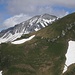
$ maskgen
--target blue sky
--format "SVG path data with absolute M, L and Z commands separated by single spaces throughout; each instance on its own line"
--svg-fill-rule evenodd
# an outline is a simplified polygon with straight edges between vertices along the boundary
M 0 0 L 0 31 L 3 29 L 5 29 L 15 25 L 16 24 L 28 19 L 33 16 L 40 14 L 42 14 L 46 13 L 56 15 L 58 17 L 62 17 L 66 15 L 74 12 L 75 10 L 75 0 Z

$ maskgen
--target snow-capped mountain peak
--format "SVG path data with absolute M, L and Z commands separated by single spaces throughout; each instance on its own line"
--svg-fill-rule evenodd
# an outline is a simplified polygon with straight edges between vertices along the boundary
M 55 22 L 53 21 L 57 20 L 57 17 L 53 15 L 45 14 L 41 15 L 39 15 L 35 16 L 28 20 L 16 25 L 13 27 L 7 29 L 0 32 L 0 43 L 4 42 L 13 41 L 18 38 L 20 38 L 23 34 L 27 34 L 32 32 L 40 30 L 40 29 L 45 27 L 51 24 L 53 23 L 51 22 Z

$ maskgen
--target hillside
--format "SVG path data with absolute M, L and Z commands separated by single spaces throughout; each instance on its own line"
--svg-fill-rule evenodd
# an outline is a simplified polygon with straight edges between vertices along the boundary
M 12 44 L 11 42 L 7 43 L 2 43 L 0 46 L 0 70 L 4 71 L 2 75 L 69 75 L 67 74 L 71 75 L 70 73 L 75 67 L 75 66 L 73 66 L 63 74 L 64 67 L 66 59 L 65 55 L 67 51 L 68 47 L 68 42 L 71 40 L 75 41 L 75 13 L 73 13 L 71 14 L 66 16 L 61 19 L 60 19 L 48 26 L 40 30 L 39 31 L 24 35 L 20 38 L 16 40 L 19 40 L 29 37 L 33 35 L 35 35 L 35 37 L 30 40 L 25 42 L 26 43 L 21 44 L 17 45 L 19 44 Z M 75 73 L 73 70 L 74 74 L 75 74 Z

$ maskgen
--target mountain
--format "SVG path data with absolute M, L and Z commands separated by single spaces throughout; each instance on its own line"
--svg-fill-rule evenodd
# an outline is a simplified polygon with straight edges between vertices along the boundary
M 0 44 L 0 69 L 3 73 L 3 75 L 75 75 L 75 64 L 73 63 L 69 66 L 67 66 L 67 72 L 66 70 L 63 74 L 64 67 L 68 64 L 65 64 L 66 59 L 67 59 L 65 55 L 66 55 L 68 49 L 69 43 L 70 40 L 75 41 L 75 13 L 71 13 L 73 14 L 70 14 L 54 22 L 50 25 L 36 32 L 33 32 L 28 34 L 24 34 L 24 35 L 20 37 L 22 38 L 16 39 L 16 40 L 12 42 L 4 43 Z M 72 59 L 71 57 L 70 59 Z
M 0 32 L 0 42 L 5 42 L 12 41 L 16 40 L 16 39 L 21 37 L 23 34 L 27 34 L 32 32 L 40 30 L 40 29 L 45 27 L 51 24 L 53 23 L 51 22 L 55 22 L 53 21 L 57 20 L 57 17 L 52 15 L 46 14 L 42 14 L 44 15 L 39 15 L 35 16 L 28 20 L 16 25 L 13 27 L 7 29 Z

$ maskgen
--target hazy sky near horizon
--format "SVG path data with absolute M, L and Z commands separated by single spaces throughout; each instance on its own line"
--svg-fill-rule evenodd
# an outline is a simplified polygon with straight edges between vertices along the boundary
M 58 17 L 62 17 L 70 13 L 73 13 L 75 10 L 75 0 L 0 0 L 0 31 L 3 29 L 13 26 L 16 24 L 17 24 L 30 18 L 31 17 L 35 16 L 36 15 L 40 15 L 46 13 L 53 15 L 56 15 Z

